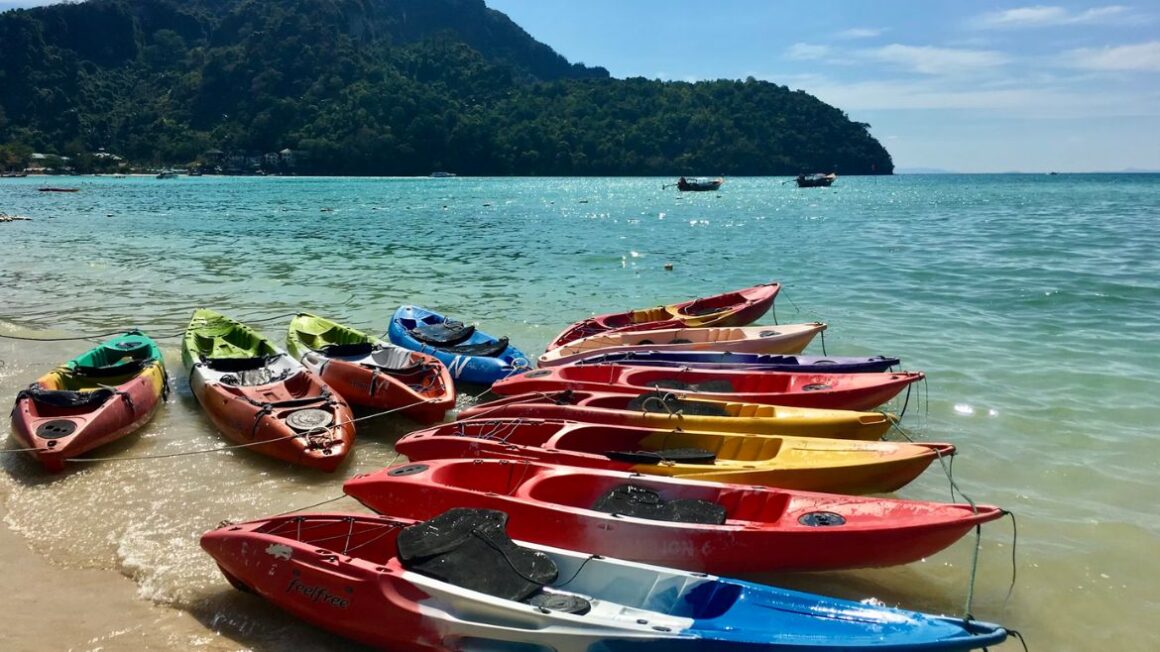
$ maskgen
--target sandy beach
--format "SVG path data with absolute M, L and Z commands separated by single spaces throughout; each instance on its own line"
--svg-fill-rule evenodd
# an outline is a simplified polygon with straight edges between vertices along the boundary
M 238 645 L 214 634 L 188 613 L 155 605 L 138 597 L 135 582 L 114 570 L 60 568 L 31 550 L 27 541 L 10 527 L 6 522 L 0 530 L 0 575 L 13 590 L 5 591 L 0 604 L 7 625 L 0 634 L 0 647 L 7 652 L 38 652 L 46 650 L 109 651 L 152 649 L 175 649 L 213 642 L 213 649 L 242 649 Z M 0 505 L 6 504 L 9 495 L 3 494 Z M 6 518 L 8 513 L 0 507 L 0 513 Z

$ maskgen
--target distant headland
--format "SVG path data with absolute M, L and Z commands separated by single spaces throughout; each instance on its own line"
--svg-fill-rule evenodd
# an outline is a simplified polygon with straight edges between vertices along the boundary
M 443 169 L 463 175 L 789 175 L 820 171 L 853 174 L 892 174 L 891 156 L 861 123 L 807 93 L 751 78 L 693 83 L 611 78 L 606 69 L 571 63 L 481 0 L 348 0 L 259 3 L 234 0 L 91 1 L 0 13 L 0 87 L 0 173 L 57 163 L 77 172 L 116 172 L 131 168 L 180 166 L 195 170 L 336 175 L 423 175 Z

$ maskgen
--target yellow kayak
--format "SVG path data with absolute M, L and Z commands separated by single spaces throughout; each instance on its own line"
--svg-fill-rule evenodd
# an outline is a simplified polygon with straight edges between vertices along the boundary
M 640 395 L 579 391 L 561 391 L 549 393 L 541 392 L 513 395 L 459 412 L 459 419 L 484 418 L 523 418 L 560 419 L 591 423 L 672 430 L 836 438 L 870 441 L 880 439 L 898 419 L 888 413 L 779 406 L 700 399 L 693 395 L 671 392 L 657 392 Z
M 412 433 L 397 441 L 396 450 L 414 461 L 445 458 L 497 458 L 579 466 L 710 481 L 762 485 L 800 490 L 861 494 L 889 492 L 908 484 L 938 458 L 955 454 L 952 444 L 926 443 L 863 442 L 832 439 L 673 431 L 582 423 L 553 419 L 482 419 L 455 422 Z

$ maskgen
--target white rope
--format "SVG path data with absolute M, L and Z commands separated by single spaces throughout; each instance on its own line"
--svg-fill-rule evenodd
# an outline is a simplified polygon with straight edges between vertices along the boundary
M 66 461 L 72 462 L 95 462 L 161 459 L 225 451 L 249 447 L 301 437 L 305 437 L 315 432 L 322 432 L 336 428 L 343 425 L 371 419 L 414 407 L 422 404 L 439 400 L 438 398 L 431 398 L 377 413 L 360 417 L 337 423 L 333 427 L 321 429 L 317 428 L 311 431 L 272 439 L 205 449 L 157 455 L 150 455 L 119 457 L 97 457 L 71 458 Z

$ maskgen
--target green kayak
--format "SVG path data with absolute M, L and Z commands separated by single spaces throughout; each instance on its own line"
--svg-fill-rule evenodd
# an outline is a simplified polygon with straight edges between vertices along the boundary
M 182 351 L 183 361 L 186 367 L 192 369 L 194 364 L 209 359 L 252 359 L 273 356 L 282 353 L 270 341 L 248 326 L 210 309 L 198 308 L 194 312 L 184 337 Z
M 335 471 L 351 449 L 355 434 L 354 418 L 349 405 L 318 377 L 250 327 L 208 309 L 196 309 L 183 340 L 183 359 L 188 369 L 191 390 L 219 431 L 234 442 L 252 451 L 293 463 L 326 471 Z
M 304 354 L 313 351 L 336 351 L 340 356 L 343 349 L 368 352 L 376 345 L 385 344 L 378 338 L 328 319 L 307 313 L 298 313 L 290 323 L 287 336 L 287 347 L 290 354 L 296 359 L 301 359 Z
M 290 322 L 287 339 L 289 353 L 351 403 L 386 411 L 398 410 L 411 419 L 425 423 L 440 421 L 455 402 L 455 389 L 448 370 L 438 359 L 430 355 L 409 350 L 383 341 L 378 338 L 322 317 L 302 312 Z

